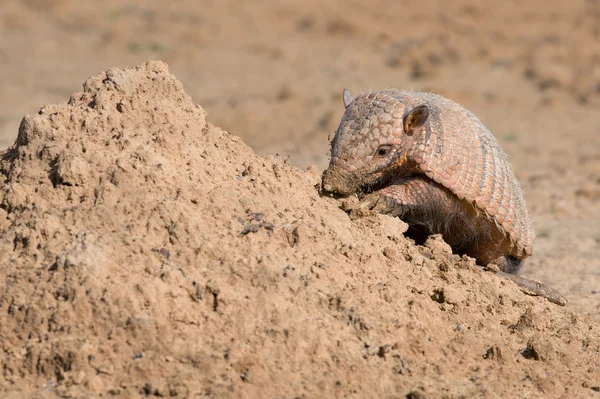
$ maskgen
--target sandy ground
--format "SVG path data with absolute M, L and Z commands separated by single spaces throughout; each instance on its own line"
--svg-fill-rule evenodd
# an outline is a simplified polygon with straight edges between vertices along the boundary
M 545 2 L 362 2 L 234 2 L 218 1 L 144 2 L 4 1 L 0 7 L 1 138 L 4 148 L 14 143 L 24 114 L 36 115 L 44 104 L 64 104 L 88 77 L 110 68 L 137 65 L 149 59 L 164 59 L 183 87 L 157 64 L 136 72 L 116 72 L 115 82 L 95 78 L 66 106 L 49 106 L 21 129 L 19 148 L 4 152 L 2 271 L 1 311 L 4 392 L 86 395 L 191 394 L 201 392 L 208 396 L 396 396 L 583 397 L 596 395 L 600 380 L 598 358 L 600 305 L 600 115 L 600 4 L 581 0 L 544 7 Z M 402 226 L 384 217 L 350 221 L 333 200 L 319 198 L 314 187 L 327 163 L 328 139 L 342 115 L 341 91 L 345 86 L 355 92 L 391 87 L 438 92 L 470 108 L 494 132 L 511 158 L 537 228 L 536 253 L 526 264 L 522 274 L 551 284 L 570 300 L 565 310 L 528 296 L 448 254 L 440 242 L 417 248 L 401 236 Z M 204 110 L 210 123 L 240 137 L 259 154 L 290 154 L 287 164 L 280 158 L 258 158 L 235 138 L 205 123 Z M 85 107 L 98 95 L 98 106 Z

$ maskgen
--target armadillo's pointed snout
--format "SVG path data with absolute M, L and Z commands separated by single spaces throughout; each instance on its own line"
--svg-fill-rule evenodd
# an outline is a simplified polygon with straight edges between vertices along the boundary
M 328 183 L 324 183 L 322 186 L 323 191 L 326 192 L 333 192 L 335 191 L 334 186 Z
M 348 196 L 354 193 L 354 187 L 350 182 L 348 178 L 344 178 L 336 169 L 337 168 L 331 166 L 323 173 L 322 182 L 322 188 L 324 192 L 329 193 L 333 193 L 344 196 Z
M 322 188 L 323 192 L 327 193 L 331 193 L 335 192 L 335 186 L 332 182 L 331 173 L 328 169 L 323 172 L 322 179 Z

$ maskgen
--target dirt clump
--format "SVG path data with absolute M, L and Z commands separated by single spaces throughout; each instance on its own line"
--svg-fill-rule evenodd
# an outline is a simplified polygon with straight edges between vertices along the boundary
M 350 218 L 334 199 L 319 196 L 320 174 L 314 167 L 304 171 L 288 165 L 282 156 L 259 157 L 238 138 L 208 123 L 203 109 L 194 103 L 163 62 L 150 62 L 135 68 L 109 70 L 85 81 L 83 92 L 74 94 L 67 104 L 49 105 L 23 119 L 15 145 L 2 153 L 0 197 L 0 340 L 3 352 L 0 391 L 5 396 L 86 396 L 335 397 L 592 397 L 600 387 L 600 325 L 518 290 L 516 286 L 481 270 L 470 258 L 454 256 L 440 237 L 432 237 L 421 247 L 402 236 L 406 226 L 398 219 L 370 214 Z

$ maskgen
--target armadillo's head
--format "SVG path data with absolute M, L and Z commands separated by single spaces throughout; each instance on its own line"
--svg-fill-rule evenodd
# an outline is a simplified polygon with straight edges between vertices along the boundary
M 406 167 L 406 153 L 409 137 L 424 124 L 430 114 L 426 105 L 408 107 L 402 102 L 391 96 L 395 91 L 388 90 L 380 92 L 360 95 L 353 99 L 348 91 L 344 90 L 344 102 L 346 109 L 332 143 L 330 165 L 323 175 L 323 190 L 345 196 L 360 192 L 369 191 L 375 188 L 385 186 L 393 176 Z

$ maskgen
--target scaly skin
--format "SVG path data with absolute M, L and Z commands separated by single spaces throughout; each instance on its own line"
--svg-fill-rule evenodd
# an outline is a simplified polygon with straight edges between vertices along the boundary
M 346 110 L 332 143 L 330 164 L 323 176 L 323 191 L 346 195 L 358 194 L 362 199 L 360 207 L 400 217 L 410 225 L 423 229 L 428 234 L 441 234 L 454 251 L 472 256 L 482 265 L 494 263 L 514 281 L 529 292 L 544 296 L 555 303 L 564 304 L 566 300 L 549 287 L 514 275 L 519 269 L 523 260 L 533 253 L 534 230 L 528 215 L 521 189 L 505 154 L 492 134 L 474 114 L 448 99 L 431 93 L 403 92 L 393 89 L 365 94 L 353 98 L 346 90 L 343 97 Z

